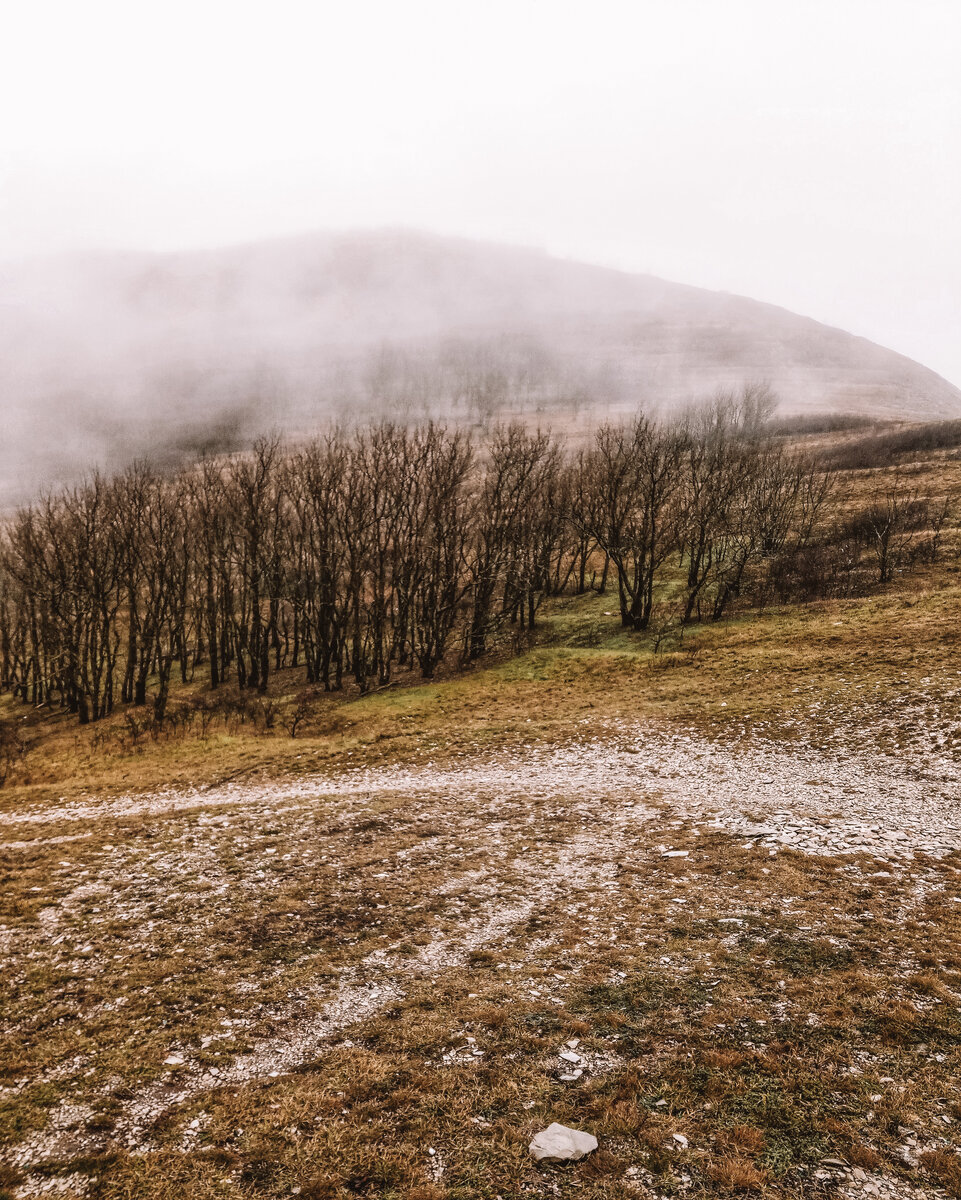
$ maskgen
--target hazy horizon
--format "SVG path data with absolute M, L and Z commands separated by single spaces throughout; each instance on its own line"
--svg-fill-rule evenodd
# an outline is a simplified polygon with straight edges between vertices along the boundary
M 697 288 L 701 286 L 690 280 L 670 279 L 657 273 L 636 270 L 571 254 L 556 253 L 545 247 L 502 239 L 487 239 L 464 234 L 443 235 L 436 230 L 389 223 L 381 226 L 307 229 L 239 239 L 227 242 L 168 248 L 146 248 L 129 245 L 76 247 L 72 249 L 17 255 L 0 256 L 0 266 L 22 267 L 31 263 L 116 256 L 136 258 L 140 256 L 160 258 L 211 254 L 300 241 L 308 241 L 314 238 L 334 239 L 384 235 L 408 236 L 412 238 L 461 241 L 479 246 L 535 252 L 572 265 L 599 267 L 631 275 L 645 275 L 655 279 Z M 729 288 L 719 287 L 709 290 L 734 298 L 748 299 L 781 308 L 789 314 L 812 318 L 820 324 L 862 337 L 911 358 L 908 352 L 852 329 L 823 319 L 816 312 L 797 312 L 764 296 L 749 296 Z M 939 372 L 927 362 L 914 358 L 917 362 L 931 370 L 955 386 L 961 386 L 961 375 L 957 381 Z
M 916 359 L 961 384 L 961 152 L 961 7 L 951 3 L 851 0 L 846 4 L 683 1 L 667 9 L 651 4 L 490 4 L 479 14 L 436 2 L 398 6 L 367 0 L 344 11 L 295 3 L 272 5 L 172 2 L 160 23 L 149 12 L 105 0 L 78 9 L 60 0 L 45 0 L 9 15 L 0 99 L 15 118 L 0 128 L 0 258 L 100 249 L 189 250 L 327 230 L 400 227 L 542 249 L 554 255 L 756 298 L 859 334 Z

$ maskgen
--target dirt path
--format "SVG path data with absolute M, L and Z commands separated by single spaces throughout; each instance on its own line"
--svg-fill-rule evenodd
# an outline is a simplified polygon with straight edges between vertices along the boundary
M 473 954 L 530 939 L 530 919 L 549 924 L 551 910 L 570 901 L 574 890 L 587 910 L 617 890 L 620 864 L 639 853 L 670 856 L 678 829 L 690 836 L 721 833 L 746 840 L 743 846 L 769 856 L 784 846 L 823 855 L 865 852 L 894 866 L 921 852 L 935 858 L 961 846 L 958 768 L 948 759 L 907 765 L 854 752 L 829 757 L 811 749 L 715 743 L 685 729 L 616 729 L 607 737 L 436 766 L 359 769 L 331 777 L 270 784 L 237 784 L 206 792 L 164 793 L 0 817 L 12 835 L 6 850 L 84 841 L 84 824 L 96 824 L 98 844 L 112 825 L 130 817 L 163 819 L 163 845 L 146 853 L 141 842 L 125 845 L 121 830 L 83 881 L 41 911 L 37 923 L 0 931 L 4 969 L 47 958 L 53 967 L 71 953 L 97 954 L 97 928 L 89 904 L 100 896 L 126 924 L 131 947 L 150 947 L 157 905 L 201 878 L 209 901 L 227 903 L 239 894 L 262 905 L 275 885 L 266 868 L 286 860 L 295 875 L 302 847 L 314 844 L 320 818 L 350 841 L 381 811 L 437 825 L 391 851 L 372 878 L 402 885 L 430 870 L 436 917 L 415 953 L 390 945 L 372 950 L 341 969 L 335 985 L 327 979 L 253 1019 L 238 1019 L 250 1045 L 214 1069 L 172 1028 L 168 1051 L 178 1060 L 163 1077 L 129 1091 L 107 1132 L 94 1132 L 89 1096 L 72 1086 L 50 1113 L 47 1126 L 7 1151 L 4 1159 L 23 1170 L 120 1145 L 141 1152 L 151 1147 L 151 1126 L 166 1112 L 205 1092 L 280 1076 L 316 1059 L 351 1027 L 402 999 L 410 984 L 465 965 Z M 174 910 L 162 922 L 166 945 L 190 939 L 192 916 Z M 227 835 L 247 852 L 240 873 L 224 868 Z M 257 831 L 267 825 L 286 856 L 257 844 Z M 63 1063 L 49 1065 L 44 1078 L 64 1078 Z M 34 1195 L 29 1180 L 18 1194 Z
M 0 826 L 17 827 L 24 836 L 32 826 L 70 827 L 75 823 L 229 808 L 278 812 L 312 805 L 321 797 L 339 797 L 359 805 L 372 796 L 394 794 L 442 802 L 469 795 L 557 797 L 589 803 L 657 792 L 686 815 L 702 818 L 715 816 L 727 829 L 822 853 L 867 846 L 901 856 L 917 850 L 939 854 L 961 846 L 961 767 L 951 756 L 895 757 L 849 749 L 827 753 L 801 745 L 788 748 L 763 741 L 736 745 L 706 738 L 688 729 L 616 729 L 609 736 L 557 747 L 530 746 L 520 754 L 496 755 L 438 767 L 352 769 L 338 774 L 272 783 L 226 785 L 216 789 L 129 796 L 100 803 L 70 804 L 22 814 L 0 814 Z

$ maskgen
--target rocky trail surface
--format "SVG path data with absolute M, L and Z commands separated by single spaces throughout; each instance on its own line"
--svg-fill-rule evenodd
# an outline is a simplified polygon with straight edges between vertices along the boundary
M 728 830 L 760 838 L 763 842 L 821 853 L 868 849 L 903 855 L 946 852 L 961 847 L 961 765 L 951 756 L 897 757 L 867 750 L 828 754 L 801 745 L 785 748 L 774 743 L 734 744 L 710 740 L 687 729 L 620 729 L 606 736 L 559 746 L 529 746 L 520 752 L 435 766 L 355 768 L 334 775 L 256 784 L 244 783 L 68 804 L 24 813 L 0 813 L 0 827 L 57 827 L 71 832 L 49 840 L 65 841 L 85 836 L 74 831 L 74 823 L 226 808 L 291 813 L 324 797 L 339 797 L 356 807 L 372 795 L 391 794 L 455 805 L 467 797 L 493 794 L 620 804 L 626 799 L 655 795 L 679 812 L 696 819 L 715 818 Z
M 161 957 L 168 982 L 185 963 L 214 962 L 227 915 L 245 928 L 232 959 L 219 965 L 231 1017 L 152 1009 L 153 1030 L 140 1026 L 130 1051 L 153 1057 L 146 1072 L 103 1063 L 86 1040 L 73 1056 L 47 1025 L 52 1050 L 45 1060 L 32 1012 L 4 1019 L 4 1035 L 30 1044 L 29 1066 L 2 1091 L 8 1100 L 53 1083 L 61 1090 L 45 1121 L 2 1151 L 2 1159 L 25 1174 L 18 1197 L 86 1187 L 81 1178 L 44 1174 L 43 1166 L 121 1148 L 140 1155 L 153 1149 L 156 1121 L 212 1090 L 271 1080 L 319 1060 L 359 1024 L 402 1000 L 410 986 L 466 966 L 486 951 L 492 961 L 523 945 L 521 962 L 499 963 L 518 988 L 561 1006 L 574 977 L 557 977 L 546 992 L 526 979 L 522 959 L 542 959 L 554 940 L 552 913 L 580 916 L 585 944 L 603 946 L 618 899 L 626 865 L 675 861 L 681 870 L 701 841 L 727 839 L 731 854 L 776 858 L 783 849 L 846 859 L 868 856 L 873 874 L 905 876 L 912 904 L 927 888 L 925 867 L 961 848 L 961 771 L 948 757 L 911 762 L 854 750 L 828 755 L 807 746 L 712 740 L 688 728 L 617 728 L 566 743 L 434 764 L 348 769 L 328 776 L 96 800 L 0 816 L 6 854 L 46 854 L 54 868 L 30 889 L 36 919 L 0 926 L 3 976 L 26 987 L 43 970 L 101 979 L 99 1004 L 79 1008 L 80 1023 L 129 1003 L 133 1011 L 158 980 L 136 987 L 133 967 Z M 844 1195 L 939 1195 L 863 1172 L 841 1172 Z M 318 871 L 340 907 L 324 909 L 331 966 L 321 972 L 322 949 L 304 924 L 320 890 Z M 270 936 L 293 949 L 266 967 L 259 942 L 243 940 L 267 908 L 280 925 Z M 564 1078 L 576 1080 L 590 1064 L 572 1049 Z M 96 1120 L 97 1099 L 117 1095 L 108 1121 Z M 308 876 L 315 895 L 307 901 L 297 887 Z M 468 1043 L 449 1054 L 484 1055 Z M 718 919 L 739 923 L 745 914 L 733 911 Z M 187 1128 L 181 1147 L 188 1154 L 193 1144 Z

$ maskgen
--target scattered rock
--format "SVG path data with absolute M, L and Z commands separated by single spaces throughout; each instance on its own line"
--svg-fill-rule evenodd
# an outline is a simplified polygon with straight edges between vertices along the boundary
M 546 1129 L 536 1134 L 529 1146 L 530 1152 L 537 1161 L 579 1161 L 598 1148 L 598 1141 L 593 1135 L 567 1127 L 555 1122 Z

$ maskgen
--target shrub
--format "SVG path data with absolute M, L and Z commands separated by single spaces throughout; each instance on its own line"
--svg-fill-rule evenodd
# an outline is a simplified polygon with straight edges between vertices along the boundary
M 849 470 L 887 467 L 907 456 L 961 447 L 961 420 L 949 420 L 899 428 L 844 442 L 839 445 L 826 448 L 819 455 L 824 466 L 832 469 Z

